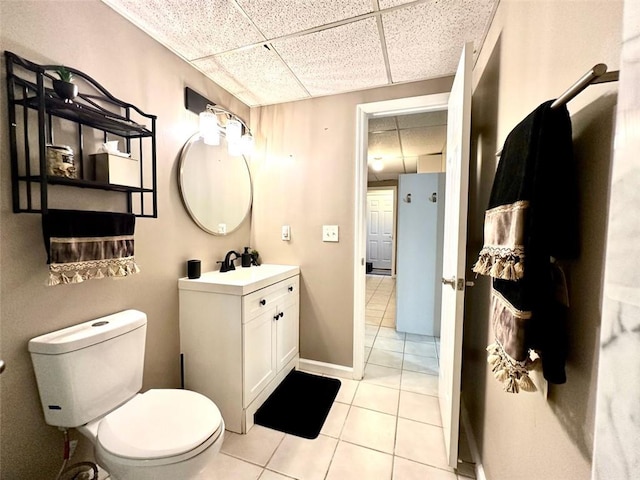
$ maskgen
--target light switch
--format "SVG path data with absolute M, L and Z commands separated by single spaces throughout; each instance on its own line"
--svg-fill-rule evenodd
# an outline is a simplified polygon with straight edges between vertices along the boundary
M 323 225 L 323 233 L 322 238 L 323 242 L 338 242 L 338 225 Z
M 290 241 L 291 237 L 290 226 L 288 225 L 283 225 L 281 231 L 281 237 L 283 241 Z
M 226 235 L 226 227 L 227 227 L 225 223 L 221 223 L 219 224 L 218 225 L 218 234 Z

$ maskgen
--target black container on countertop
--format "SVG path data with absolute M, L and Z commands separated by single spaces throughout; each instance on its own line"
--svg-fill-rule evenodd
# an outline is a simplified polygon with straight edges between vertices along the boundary
M 200 278 L 201 274 L 201 261 L 196 259 L 192 259 L 194 260 L 188 260 L 187 263 L 187 270 L 188 278 L 191 279 L 195 279 Z
M 252 256 L 249 252 L 249 247 L 244 247 L 244 253 L 242 253 L 241 257 L 241 261 L 242 267 L 250 267 L 252 264 Z

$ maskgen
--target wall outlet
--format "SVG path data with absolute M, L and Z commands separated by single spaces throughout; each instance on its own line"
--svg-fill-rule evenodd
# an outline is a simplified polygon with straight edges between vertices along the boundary
M 339 240 L 338 229 L 338 225 L 323 225 L 322 242 L 338 242 Z
M 290 241 L 291 237 L 290 225 L 283 225 L 281 231 L 281 237 L 283 241 Z

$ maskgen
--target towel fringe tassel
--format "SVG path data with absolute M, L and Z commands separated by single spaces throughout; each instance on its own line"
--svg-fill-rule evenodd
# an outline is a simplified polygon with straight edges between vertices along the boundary
M 488 354 L 487 361 L 491 368 L 495 378 L 503 384 L 504 391 L 511 393 L 519 393 L 521 390 L 527 392 L 534 392 L 538 390 L 530 378 L 528 371 L 532 364 L 527 360 L 520 362 L 514 361 L 510 359 L 499 343 L 495 342 L 486 348 Z
M 81 283 L 87 280 L 109 277 L 116 279 L 139 273 L 140 269 L 133 258 L 130 257 L 125 259 L 109 260 L 103 260 L 87 262 L 78 262 L 72 265 L 53 264 L 49 266 L 49 274 L 46 283 L 47 286 L 52 286 L 64 284 L 74 284 Z
M 517 281 L 523 277 L 524 273 L 523 261 L 522 257 L 510 254 L 504 257 L 486 251 L 480 253 L 478 260 L 472 267 L 472 271 L 480 275 L 484 275 L 505 280 Z

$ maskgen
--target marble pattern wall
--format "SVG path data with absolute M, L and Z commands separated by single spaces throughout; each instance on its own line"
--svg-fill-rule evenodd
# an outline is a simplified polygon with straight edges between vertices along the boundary
M 640 234 L 640 164 L 637 153 L 640 149 L 640 1 L 626 0 L 624 10 L 623 40 L 620 85 L 617 112 L 616 140 L 612 175 L 607 249 L 604 286 L 603 313 L 601 331 L 593 479 L 598 480 L 637 478 L 640 466 L 640 244 L 637 239 Z

